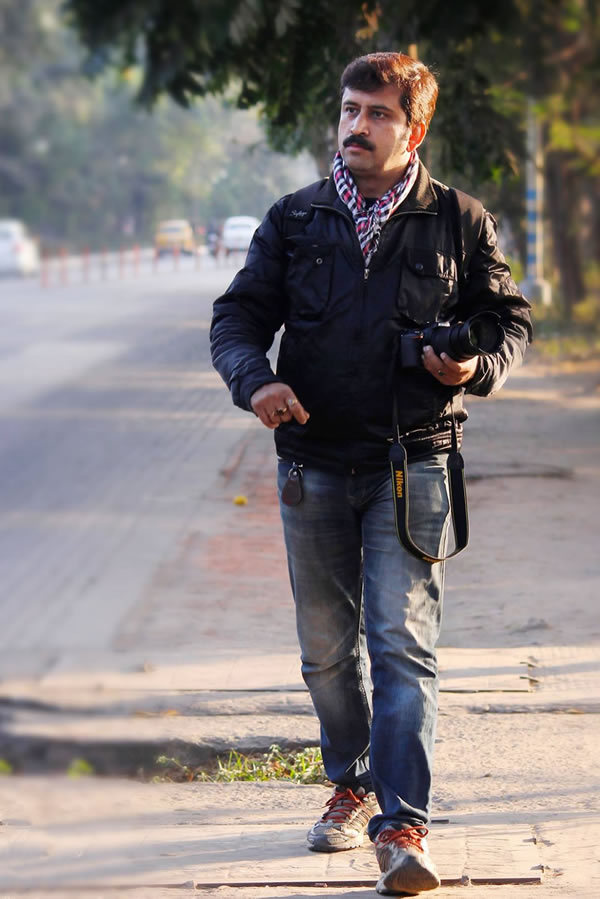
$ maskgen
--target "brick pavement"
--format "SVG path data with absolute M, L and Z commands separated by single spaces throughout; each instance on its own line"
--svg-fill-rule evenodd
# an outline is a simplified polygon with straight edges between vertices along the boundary
M 170 643 L 192 653 L 238 652 L 245 649 L 261 650 L 267 645 L 275 651 L 296 649 L 294 616 L 279 516 L 275 482 L 276 464 L 272 434 L 256 423 L 237 448 L 233 457 L 224 461 L 224 473 L 205 498 L 208 506 L 191 525 L 186 537 L 177 546 L 176 553 L 158 568 L 152 583 L 121 627 L 115 644 L 120 648 L 142 645 L 152 650 Z M 234 505 L 233 498 L 240 495 L 247 499 L 247 505 Z M 169 609 L 169 616 L 164 615 L 165 603 Z
M 436 809 L 458 827 L 499 827 L 504 835 L 528 833 L 543 868 L 530 864 L 526 874 L 544 874 L 543 886 L 469 887 L 469 896 L 558 896 L 580 899 L 597 896 L 599 873 L 595 847 L 600 836 L 597 771 L 591 763 L 599 737 L 597 707 L 573 701 L 597 681 L 597 616 L 586 598 L 596 592 L 599 565 L 590 551 L 589 532 L 598 487 L 597 396 L 578 380 L 546 384 L 530 368 L 497 400 L 474 404 L 468 445 L 481 453 L 470 469 L 478 474 L 471 492 L 474 523 L 472 549 L 452 568 L 446 605 L 451 641 L 488 648 L 492 665 L 495 648 L 509 646 L 544 657 L 546 639 L 562 651 L 572 644 L 572 656 L 556 655 L 547 697 L 558 696 L 570 678 L 572 707 L 542 701 L 544 693 L 533 694 L 530 704 L 484 693 L 443 699 L 437 751 Z M 102 536 L 117 554 L 129 551 L 126 516 L 130 501 L 141 498 L 136 512 L 149 518 L 140 549 L 153 557 L 153 577 L 136 588 L 113 566 L 117 585 L 128 588 L 136 601 L 115 620 L 107 658 L 127 669 L 140 653 L 159 658 L 167 649 L 193 680 L 193 663 L 227 655 L 266 666 L 274 645 L 297 653 L 273 484 L 274 462 L 270 435 L 248 419 L 234 444 L 245 453 L 237 457 L 222 451 L 227 420 L 237 427 L 226 392 L 215 390 L 223 401 L 199 436 L 182 424 L 194 417 L 193 401 L 174 373 L 166 381 L 178 385 L 165 409 L 158 399 L 146 408 L 147 421 L 165 420 L 164 431 L 149 426 L 148 458 L 154 463 L 137 471 L 133 452 L 128 458 L 129 489 L 111 493 L 106 509 L 121 516 L 115 529 L 108 513 Z M 33 827 L 11 815 L 0 836 L 26 867 L 50 858 L 54 896 L 67 881 L 52 847 L 71 836 L 81 855 L 72 863 L 91 878 L 118 873 L 132 886 L 150 871 L 163 871 L 185 894 L 188 869 L 198 882 L 200 842 L 214 838 L 193 816 L 184 832 L 177 816 L 185 801 L 204 806 L 200 784 L 177 785 L 168 802 L 169 829 L 148 830 L 148 803 L 162 785 L 140 784 L 140 805 L 134 809 L 126 781 L 116 782 L 116 808 L 102 820 L 102 832 L 129 834 L 100 866 L 97 826 L 89 826 L 90 849 L 81 843 L 77 814 L 64 811 L 58 838 L 36 805 L 51 796 L 28 777 L 5 780 L 4 801 L 28 801 L 34 810 Z M 214 721 L 213 736 L 247 732 L 265 713 L 241 692 L 224 697 L 220 709 L 213 696 L 189 694 L 181 714 L 168 721 L 173 735 L 192 734 L 195 720 Z M 95 708 L 83 704 L 79 720 L 45 709 L 44 716 L 71 733 L 96 721 L 97 737 L 110 741 L 118 689 Z M 48 659 L 49 683 L 83 691 L 82 673 L 93 652 L 74 641 L 72 661 Z M 240 824 L 248 814 L 257 830 L 258 864 L 268 857 L 273 838 L 261 826 L 271 801 L 260 789 L 252 813 L 236 811 Z M 199 446 L 210 445 L 210 455 L 227 471 L 204 492 L 194 490 Z M 245 889 L 243 897 L 352 895 L 355 891 L 348 885 L 341 890 Z M 160 515 L 157 502 L 144 505 L 144 490 L 156 482 L 151 473 L 167 455 Z M 79 787 L 77 803 L 91 809 L 107 789 L 102 781 L 92 779 Z M 131 394 L 124 391 L 112 446 L 118 446 L 119 427 L 135 426 Z M 573 480 L 540 476 L 541 465 L 560 467 L 566 445 Z M 105 421 L 106 409 L 79 397 L 78 409 L 92 422 Z M 31 736 L 43 719 L 31 711 L 19 719 Z M 569 521 L 569 540 L 577 539 L 577 548 L 563 553 L 562 520 Z M 158 732 L 166 719 L 146 717 L 138 731 Z M 492 843 L 481 858 L 494 856 L 500 876 L 505 858 Z M 136 725 L 131 706 L 121 702 L 121 723 Z M 303 868 L 304 848 L 295 840 L 291 863 Z M 236 808 L 231 790 L 220 799 L 224 810 Z M 247 506 L 233 506 L 232 497 L 240 492 L 249 496 Z M 163 712 L 176 691 L 159 690 Z M 272 722 L 286 716 L 270 697 Z M 175 669 L 157 665 L 154 684 Z M 100 445 L 101 427 L 91 431 L 88 446 Z M 100 572 L 111 556 L 99 554 L 94 563 Z M 590 643 L 590 655 L 578 655 L 577 644 Z M 241 896 L 223 886 L 214 896 Z M 99 512 L 106 494 L 98 480 Z M 560 501 L 548 510 L 548 490 Z M 185 855 L 169 850 L 174 837 Z M 173 351 L 186 353 L 186 348 L 174 338 Z M 454 895 L 456 887 L 438 891 L 437 896 Z M 537 421 L 536 434 L 525 430 L 530 421 Z M 570 614 L 565 617 L 563 597 L 568 596 Z M 169 438 L 181 449 L 169 454 Z M 65 527 L 75 524 L 65 509 Z M 302 805 L 302 820 L 314 811 Z M 546 439 L 536 456 L 539 433 Z M 82 664 L 73 677 L 73 658 Z M 151 326 L 159 346 L 160 328 Z M 145 671 L 130 675 L 140 683 Z M 490 475 L 490 454 L 497 450 Z M 10 721 L 10 705 L 1 714 Z

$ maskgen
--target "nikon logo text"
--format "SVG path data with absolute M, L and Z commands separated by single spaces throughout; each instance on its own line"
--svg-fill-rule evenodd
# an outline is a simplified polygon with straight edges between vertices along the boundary
M 403 498 L 403 493 L 404 475 L 402 471 L 396 471 L 395 476 L 396 494 L 398 498 Z

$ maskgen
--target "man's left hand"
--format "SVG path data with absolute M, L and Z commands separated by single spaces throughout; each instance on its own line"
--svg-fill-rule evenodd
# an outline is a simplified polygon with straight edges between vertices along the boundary
M 444 352 L 438 357 L 431 345 L 424 346 L 422 359 L 424 366 L 439 382 L 448 386 L 459 386 L 470 380 L 475 374 L 478 362 L 477 357 L 460 362 L 453 359 Z

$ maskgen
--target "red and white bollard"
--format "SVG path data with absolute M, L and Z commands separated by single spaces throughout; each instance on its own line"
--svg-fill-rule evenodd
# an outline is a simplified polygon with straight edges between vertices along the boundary
M 59 250 L 59 275 L 61 284 L 68 284 L 68 278 L 67 255 L 66 250 L 64 247 Z
M 40 282 L 42 287 L 48 287 L 49 283 L 49 262 L 48 255 L 47 251 L 43 250 L 41 251 Z
M 89 248 L 85 247 L 82 252 L 81 264 L 82 268 L 82 280 L 87 282 L 89 277 Z

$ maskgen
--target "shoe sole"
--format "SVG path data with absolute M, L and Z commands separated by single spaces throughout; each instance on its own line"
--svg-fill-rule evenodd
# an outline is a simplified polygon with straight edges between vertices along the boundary
M 432 890 L 440 886 L 440 880 L 438 876 L 421 865 L 418 860 L 408 857 L 403 864 L 384 873 L 379 878 L 376 889 L 380 894 L 388 895 L 415 896 L 422 892 Z
M 322 852 L 335 852 L 349 850 L 361 847 L 364 841 L 364 837 L 358 837 L 354 839 L 345 838 L 340 833 L 338 841 L 327 837 L 316 838 L 312 840 L 308 838 L 308 848 L 313 851 Z

